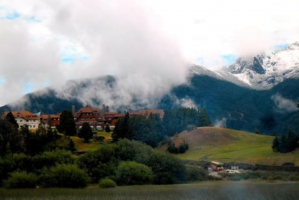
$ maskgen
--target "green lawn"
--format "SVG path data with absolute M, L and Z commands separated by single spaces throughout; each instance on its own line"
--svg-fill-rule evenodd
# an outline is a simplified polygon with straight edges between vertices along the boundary
M 86 151 L 89 150 L 93 150 L 97 149 L 100 144 L 92 139 L 87 143 L 85 142 L 80 138 L 76 136 L 71 136 L 71 138 L 75 144 L 75 146 L 78 152 Z M 108 133 L 104 131 L 98 131 L 97 134 L 98 136 L 102 136 L 105 137 L 105 141 L 103 142 L 109 142 L 111 140 L 111 136 L 112 132 Z
M 266 200 L 290 200 L 299 199 L 299 183 L 286 183 L 250 182 L 243 181 L 233 182 L 218 181 L 220 182 L 204 182 L 191 184 L 173 185 L 149 186 L 133 186 L 119 187 L 111 189 L 100 189 L 96 187 L 84 189 L 26 189 L 10 190 L 0 189 L 0 199 L 11 200 L 39 200 L 37 199 L 46 200 L 95 200 L 99 199 L 108 200 L 202 200 Z
M 257 164 L 280 165 L 286 162 L 293 162 L 299 167 L 299 152 L 298 150 L 294 152 L 286 154 L 276 153 L 272 151 L 271 145 L 274 137 L 272 136 L 258 135 L 256 134 L 228 129 L 213 127 L 204 127 L 191 132 L 184 132 L 172 139 L 178 143 L 184 140 L 189 144 L 190 148 L 185 154 L 176 155 L 180 158 L 187 160 L 215 160 L 223 162 L 237 162 Z

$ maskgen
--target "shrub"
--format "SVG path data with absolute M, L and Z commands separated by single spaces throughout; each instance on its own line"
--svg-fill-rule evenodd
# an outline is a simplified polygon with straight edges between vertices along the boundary
M 125 139 L 124 139 L 117 142 L 117 153 L 120 160 L 125 161 L 129 160 L 133 161 L 147 165 L 151 156 L 153 155 L 154 150 L 149 146 L 137 141 L 132 141 Z
M 54 145 L 57 150 L 57 148 L 59 149 L 63 149 L 67 150 L 74 151 L 76 150 L 74 146 L 74 144 L 70 137 L 68 136 L 64 136 L 60 137 L 60 138 L 56 140 Z
M 27 173 L 23 171 L 19 172 L 13 172 L 10 177 L 11 178 L 7 179 L 4 183 L 4 186 L 7 188 L 35 188 L 38 180 L 36 175 L 31 173 Z
M 200 181 L 209 180 L 207 171 L 202 168 L 195 166 L 187 166 L 186 170 L 187 174 L 187 180 L 190 181 Z
M 99 187 L 102 188 L 112 188 L 116 187 L 116 185 L 115 181 L 114 181 L 110 179 L 106 178 L 107 179 L 102 179 L 99 183 Z
M 13 159 L 10 157 L 0 157 L 0 186 L 1 186 L 4 180 L 8 178 L 10 172 L 11 173 L 14 169 L 15 163 Z
M 121 185 L 139 185 L 148 184 L 152 182 L 153 177 L 153 173 L 151 169 L 145 165 L 139 163 L 133 162 L 135 161 L 131 161 L 129 162 L 123 162 L 118 166 L 116 174 L 116 179 L 118 184 Z
M 85 170 L 91 179 L 92 183 L 97 183 L 99 180 L 109 176 L 114 175 L 117 166 L 119 161 L 116 154 L 116 145 L 114 144 L 105 144 L 101 146 L 100 147 L 100 148 L 94 151 L 87 152 L 87 153 L 80 157 L 77 163 L 80 168 Z
M 13 157 L 13 159 L 15 163 L 15 169 L 21 171 L 31 172 L 35 171 L 35 167 L 33 163 L 33 157 L 28 156 L 24 154 L 14 154 Z
M 182 162 L 182 161 L 169 154 L 165 154 L 158 152 L 154 152 L 154 153 L 150 158 L 149 162 L 147 164 L 152 170 L 154 174 L 154 183 L 159 184 L 170 184 L 184 182 L 186 178 L 186 170 L 185 166 Z
M 81 188 L 86 187 L 86 186 L 89 181 L 89 179 L 87 175 L 83 170 L 79 169 L 77 165 L 64 164 L 60 164 L 50 168 L 46 168 L 43 170 L 39 180 L 42 184 L 43 187 L 56 187 L 77 188 Z
M 45 152 L 43 154 L 33 157 L 33 160 L 34 168 L 39 170 L 45 167 L 49 167 L 54 166 L 57 164 L 73 164 L 74 162 L 74 158 L 71 153 L 70 151 L 62 150 L 55 150 L 57 151 Z

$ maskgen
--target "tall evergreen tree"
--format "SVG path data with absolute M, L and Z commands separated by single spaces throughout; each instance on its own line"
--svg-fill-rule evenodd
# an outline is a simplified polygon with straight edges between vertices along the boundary
M 119 141 L 117 140 L 125 138 L 129 139 L 132 139 L 132 131 L 130 127 L 130 116 L 128 112 L 127 112 L 123 118 L 118 119 L 115 125 L 115 130 L 114 128 L 112 136 L 113 140 L 114 141 Z
M 198 124 L 195 124 L 200 127 L 205 126 L 211 126 L 212 124 L 210 120 L 209 116 L 207 112 L 204 108 L 203 108 L 199 110 Z
M 76 134 L 77 133 L 75 121 L 71 111 L 65 110 L 61 113 L 60 118 L 60 122 L 58 126 L 57 125 L 57 130 L 61 133 L 63 133 L 68 136 L 71 136 Z
M 273 151 L 277 152 L 278 151 L 279 151 L 280 142 L 278 137 L 276 136 L 273 141 L 272 146 Z
M 289 152 L 295 150 L 297 146 L 297 137 L 295 133 L 293 131 L 289 130 L 287 134 L 286 141 L 286 148 L 287 152 Z
M 105 128 L 105 131 L 108 133 L 112 132 L 111 131 L 109 124 L 107 124 Z
M 83 123 L 82 127 L 79 131 L 79 132 L 78 136 L 83 139 L 84 139 L 84 142 L 87 142 L 92 138 L 93 134 L 92 130 L 89 124 L 90 123 L 85 123 L 87 122 Z
M 287 141 L 287 139 L 284 133 L 280 138 L 279 148 L 279 152 L 283 153 L 287 153 L 286 145 Z
M 19 126 L 16 120 L 15 119 L 15 118 L 12 113 L 13 112 L 9 112 L 6 116 L 6 120 L 9 122 L 17 129 L 19 128 Z
M 0 119 L 0 155 L 2 155 L 2 156 L 10 152 L 13 153 L 17 152 L 22 150 L 21 136 L 18 133 L 18 132 L 12 124 L 6 120 Z

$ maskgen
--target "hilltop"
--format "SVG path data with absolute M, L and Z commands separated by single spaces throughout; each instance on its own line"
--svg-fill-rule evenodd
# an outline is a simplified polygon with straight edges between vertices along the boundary
M 223 162 L 235 162 L 256 164 L 277 165 L 281 165 L 287 162 L 293 162 L 297 165 L 299 165 L 299 150 L 286 154 L 277 153 L 272 151 L 271 145 L 274 137 L 262 135 L 218 127 L 201 127 L 191 131 L 185 131 L 171 138 L 177 146 L 178 145 L 185 140 L 189 145 L 189 150 L 184 154 L 176 155 L 180 158 L 186 160 L 215 160 Z M 165 145 L 160 147 L 161 151 L 167 148 Z

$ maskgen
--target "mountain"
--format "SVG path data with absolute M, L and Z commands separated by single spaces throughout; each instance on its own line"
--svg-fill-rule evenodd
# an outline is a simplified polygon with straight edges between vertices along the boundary
M 51 88 L 29 94 L 19 101 L 0 107 L 0 113 L 9 110 L 28 110 L 32 112 L 38 112 L 42 111 L 45 114 L 54 113 L 58 113 L 65 109 L 71 109 L 72 104 L 79 108 L 88 104 L 94 106 L 100 107 L 104 104 L 109 105 L 112 110 L 122 111 L 130 109 L 156 108 L 169 109 L 182 106 L 194 106 L 205 107 L 214 125 L 252 132 L 256 130 L 266 134 L 281 133 L 285 133 L 289 129 L 293 129 L 299 133 L 299 112 L 297 106 L 299 99 L 299 43 L 295 43 L 282 50 L 267 54 L 265 53 L 254 57 L 244 58 L 240 58 L 232 65 L 229 68 L 218 71 L 212 71 L 200 66 L 193 66 L 190 70 L 187 82 L 184 84 L 178 85 L 171 88 L 161 95 L 153 94 L 146 96 L 139 95 L 141 90 L 135 91 L 137 87 L 132 90 L 126 87 L 121 87 L 123 84 L 120 80 L 112 76 L 107 76 L 89 79 L 73 80 L 68 82 L 57 89 Z M 134 85 L 138 86 L 138 82 Z
M 257 90 L 240 86 L 224 80 L 221 80 L 204 75 L 197 75 L 190 78 L 190 83 L 173 88 L 170 94 L 165 96 L 160 103 L 160 107 L 166 109 L 170 107 L 177 107 L 177 100 L 186 100 L 191 101 L 196 105 L 200 107 L 205 107 L 210 117 L 213 124 L 239 130 L 243 130 L 252 132 L 256 129 L 264 133 L 279 133 L 286 132 L 288 128 L 290 128 L 299 132 L 299 113 L 295 103 L 299 96 L 299 79 L 289 79 L 281 83 L 269 90 Z
M 229 72 L 241 81 L 246 84 L 250 87 L 257 89 L 268 89 L 282 82 L 287 79 L 292 78 L 299 78 L 299 41 L 288 46 L 284 49 L 280 50 L 270 53 L 265 53 L 251 57 L 244 57 L 238 58 L 236 62 L 228 68 L 222 71 Z

